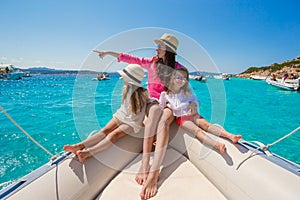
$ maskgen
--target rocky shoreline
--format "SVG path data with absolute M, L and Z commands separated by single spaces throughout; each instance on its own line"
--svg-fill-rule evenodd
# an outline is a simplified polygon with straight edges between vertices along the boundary
M 236 77 L 243 78 L 250 78 L 250 76 L 257 75 L 264 76 L 266 77 L 274 74 L 276 77 L 277 78 L 282 78 L 282 77 L 284 73 L 293 74 L 296 78 L 299 77 L 300 77 L 300 56 L 298 56 L 298 57 L 292 60 L 280 63 L 280 64 L 275 63 L 269 66 L 256 68 L 258 67 L 252 67 L 246 70 L 246 71 L 236 75 Z

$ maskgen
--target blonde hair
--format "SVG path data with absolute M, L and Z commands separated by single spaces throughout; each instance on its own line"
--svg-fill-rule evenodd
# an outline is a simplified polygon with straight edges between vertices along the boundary
M 187 80 L 185 84 L 182 88 L 181 91 L 182 89 L 185 95 L 189 95 L 191 92 L 190 88 L 189 87 L 189 73 L 187 69 L 182 67 L 180 68 L 178 68 L 174 70 L 171 76 L 171 79 L 172 81 L 169 82 L 169 86 L 167 90 L 168 95 L 169 93 L 174 91 L 174 80 L 173 82 L 174 77 L 177 71 L 178 73 L 179 71 L 184 73 L 185 77 L 186 81 Z
M 129 87 L 133 87 L 133 93 L 131 94 L 130 101 L 130 106 L 129 108 L 132 113 L 137 114 L 137 112 L 140 112 L 147 102 L 148 98 L 149 100 L 147 89 L 145 89 L 145 88 L 132 85 L 124 85 L 123 89 L 122 102 L 123 104 L 129 90 Z

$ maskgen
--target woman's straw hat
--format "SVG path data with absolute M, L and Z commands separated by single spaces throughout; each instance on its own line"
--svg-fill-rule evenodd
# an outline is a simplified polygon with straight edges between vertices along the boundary
M 154 40 L 156 44 L 162 44 L 169 47 L 172 51 L 172 52 L 177 53 L 177 51 L 178 43 L 179 43 L 177 38 L 173 35 L 166 33 L 162 35 L 160 39 L 156 39 Z
M 122 70 L 119 70 L 118 72 L 127 83 L 132 84 L 137 86 L 142 87 L 141 83 L 144 76 L 144 71 L 141 67 L 140 65 L 134 64 L 130 64 Z

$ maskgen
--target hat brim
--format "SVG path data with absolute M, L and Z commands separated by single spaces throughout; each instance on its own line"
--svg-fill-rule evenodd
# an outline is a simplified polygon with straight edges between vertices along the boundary
M 134 86 L 142 87 L 142 85 L 141 84 L 134 81 L 129 77 L 121 70 L 116 71 L 122 76 L 123 80 L 127 82 L 129 84 L 136 85 Z
M 167 47 L 170 48 L 174 53 L 178 53 L 176 51 L 176 49 L 173 49 L 175 48 L 171 46 L 167 44 L 167 43 L 160 39 L 156 39 L 153 41 L 157 44 L 160 44 L 165 46 L 169 46 Z

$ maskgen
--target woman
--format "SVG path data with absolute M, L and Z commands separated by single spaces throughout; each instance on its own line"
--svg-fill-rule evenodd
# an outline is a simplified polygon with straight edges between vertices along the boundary
M 147 199 L 154 196 L 157 192 L 157 184 L 159 173 L 159 168 L 163 159 L 168 142 L 168 129 L 172 121 L 168 120 L 172 118 L 172 112 L 166 111 L 167 112 L 161 110 L 158 102 L 161 92 L 165 91 L 172 71 L 177 68 L 183 67 L 180 63 L 176 62 L 176 58 L 178 43 L 177 38 L 173 35 L 165 33 L 161 37 L 160 39 L 155 39 L 154 41 L 157 45 L 156 51 L 157 55 L 150 58 L 141 58 L 128 54 L 111 51 L 100 51 L 94 50 L 94 52 L 98 53 L 100 58 L 103 58 L 108 55 L 118 58 L 118 62 L 125 62 L 133 64 L 137 64 L 148 71 L 148 90 L 150 98 L 147 108 L 147 119 L 145 123 L 145 129 L 143 147 L 142 165 L 136 177 L 136 181 L 141 185 L 144 185 L 140 194 L 142 199 Z M 149 162 L 155 133 L 156 135 L 156 142 L 154 156 L 154 160 L 151 168 Z M 158 129 L 158 123 L 160 124 Z
M 148 101 L 148 93 L 146 89 L 142 87 L 141 82 L 144 76 L 144 71 L 137 65 L 131 64 L 118 73 L 123 77 L 124 83 L 122 98 L 122 102 L 121 106 L 113 116 L 113 118 L 105 125 L 106 126 L 94 135 L 79 143 L 71 145 L 65 145 L 63 149 L 68 152 L 71 152 L 77 155 L 78 159 L 82 163 L 89 157 L 96 153 L 104 150 L 108 148 L 119 139 L 127 134 L 134 132 L 134 133 L 138 133 L 140 129 L 141 129 L 146 110 L 146 106 Z

